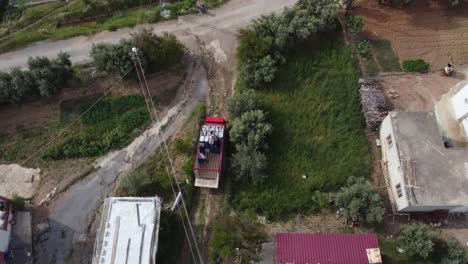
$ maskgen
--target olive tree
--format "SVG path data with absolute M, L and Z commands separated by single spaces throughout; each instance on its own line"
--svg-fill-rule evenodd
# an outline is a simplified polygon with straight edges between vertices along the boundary
M 413 256 L 419 256 L 425 259 L 428 257 L 433 250 L 435 234 L 433 232 L 427 225 L 418 223 L 416 224 L 412 224 L 406 227 L 401 233 L 398 238 L 399 245 L 408 255 Z
M 337 206 L 344 209 L 344 215 L 351 220 L 360 220 L 369 223 L 382 222 L 385 211 L 380 196 L 366 179 L 352 176 L 348 179 L 346 187 L 343 187 L 338 193 L 335 201 Z
M 250 111 L 264 108 L 259 95 L 255 91 L 250 89 L 244 92 L 237 94 L 229 99 L 227 106 L 228 112 L 231 119 L 239 118 L 243 113 Z
M 265 113 L 261 110 L 253 110 L 244 113 L 240 117 L 235 119 L 232 123 L 230 134 L 230 140 L 237 145 L 245 144 L 260 149 L 265 149 L 267 145 L 266 139 L 270 136 L 272 132 L 272 125 L 266 122 L 266 117 Z
M 90 56 L 93 60 L 93 64 L 98 71 L 105 71 L 109 73 L 118 78 L 127 78 L 129 77 L 128 73 L 133 63 L 131 55 L 132 43 L 128 40 L 122 40 L 117 44 L 101 43 L 93 45 Z
M 252 183 L 256 185 L 267 177 L 265 171 L 267 167 L 267 160 L 266 155 L 255 148 L 255 147 L 244 144 L 236 145 L 236 152 L 233 156 L 232 165 L 234 169 L 237 180 L 242 181 L 247 181 Z

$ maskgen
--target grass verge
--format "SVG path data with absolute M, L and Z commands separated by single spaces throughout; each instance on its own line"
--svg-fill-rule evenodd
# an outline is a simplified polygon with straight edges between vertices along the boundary
M 298 213 L 306 213 L 310 211 L 314 191 L 333 191 L 340 187 L 349 176 L 365 177 L 369 175 L 371 166 L 371 158 L 363 128 L 363 120 L 360 110 L 358 85 L 359 71 L 353 58 L 351 49 L 347 47 L 342 39 L 335 34 L 320 35 L 319 40 L 309 42 L 297 47 L 290 52 L 288 62 L 281 67 L 277 78 L 269 87 L 261 92 L 270 113 L 269 119 L 273 125 L 274 129 L 268 154 L 269 168 L 269 177 L 260 186 L 236 186 L 234 193 L 233 202 L 236 209 L 241 210 L 251 209 L 272 219 Z M 307 175 L 307 180 L 302 179 L 302 175 Z M 240 84 L 240 90 L 246 84 Z

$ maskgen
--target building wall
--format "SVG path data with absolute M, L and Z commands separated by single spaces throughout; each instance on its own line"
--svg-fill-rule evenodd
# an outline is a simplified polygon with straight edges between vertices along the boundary
M 468 135 L 468 84 L 465 84 L 464 87 L 459 90 L 451 99 L 452 104 L 457 121 L 460 122 L 465 131 L 465 135 Z
M 400 211 L 404 209 L 409 206 L 409 204 L 406 192 L 406 185 L 404 179 L 404 175 L 403 170 L 401 166 L 400 158 L 398 150 L 398 144 L 395 140 L 393 128 L 391 121 L 391 112 L 383 121 L 381 125 L 380 132 L 380 136 L 382 152 L 382 161 L 384 165 L 383 168 L 388 176 L 388 187 L 391 193 L 391 199 L 393 199 L 393 203 L 397 211 Z M 397 191 L 397 185 L 400 184 L 401 193 Z M 387 137 L 391 137 L 391 145 L 387 138 Z

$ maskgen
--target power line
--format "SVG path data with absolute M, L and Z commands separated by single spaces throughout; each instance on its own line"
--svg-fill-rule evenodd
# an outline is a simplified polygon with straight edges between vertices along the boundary
M 138 55 L 138 51 L 136 48 L 132 48 L 133 55 L 132 58 L 134 62 L 138 77 L 142 86 L 143 91 L 148 93 L 148 96 L 144 97 L 149 99 L 148 105 L 152 106 L 148 108 L 150 115 L 154 115 L 154 117 L 160 125 L 160 120 L 157 113 L 156 108 L 152 99 L 151 92 L 149 88 L 141 62 Z M 168 162 L 171 168 L 171 172 L 167 174 L 172 184 L 172 177 L 174 177 L 178 191 L 182 193 L 180 185 L 175 175 L 176 175 L 175 171 L 169 152 L 166 142 L 163 137 L 161 128 L 159 125 L 157 135 L 158 135 L 160 142 L 162 142 Z M 196 237 L 186 206 L 185 201 L 182 196 L 182 206 L 184 210 L 190 232 L 192 237 L 194 241 L 195 247 L 200 263 L 203 263 Z M 169 171 L 166 161 L 164 163 L 167 171 Z M 174 191 L 175 198 L 177 196 Z M 189 244 L 191 243 L 188 237 Z

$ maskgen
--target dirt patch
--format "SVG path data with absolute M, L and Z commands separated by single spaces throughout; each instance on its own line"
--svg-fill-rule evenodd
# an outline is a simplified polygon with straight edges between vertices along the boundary
M 278 233 L 292 232 L 307 233 L 337 233 L 344 230 L 342 229 L 346 227 L 346 221 L 344 217 L 337 218 L 335 213 L 327 211 L 324 211 L 317 215 L 313 215 L 305 216 L 299 215 L 292 219 L 286 222 L 278 222 L 270 223 L 266 224 L 266 230 L 267 234 L 270 239 L 274 237 Z
M 444 77 L 438 72 L 427 74 L 397 73 L 381 74 L 380 76 L 383 81 L 382 83 L 387 100 L 393 107 L 396 111 L 432 111 L 434 108 L 434 103 L 440 99 L 442 95 L 447 93 L 454 85 L 465 78 L 465 74 L 461 71 L 453 77 Z
M 401 61 L 402 60 L 420 58 L 430 63 L 432 71 L 439 70 L 450 61 L 457 65 L 468 64 L 468 6 L 454 8 L 450 8 L 447 1 L 417 1 L 416 6 L 400 9 L 389 6 L 380 5 L 374 0 L 362 0 L 354 3 L 353 13 L 363 17 L 365 23 L 364 34 L 371 38 L 380 39 L 386 39 L 390 40 Z
M 8 165 L 0 165 L 0 195 L 8 198 L 12 198 L 15 194 L 25 198 L 29 198 L 33 197 L 39 184 L 40 180 L 40 169 L 26 168 L 16 164 L 12 164 Z

